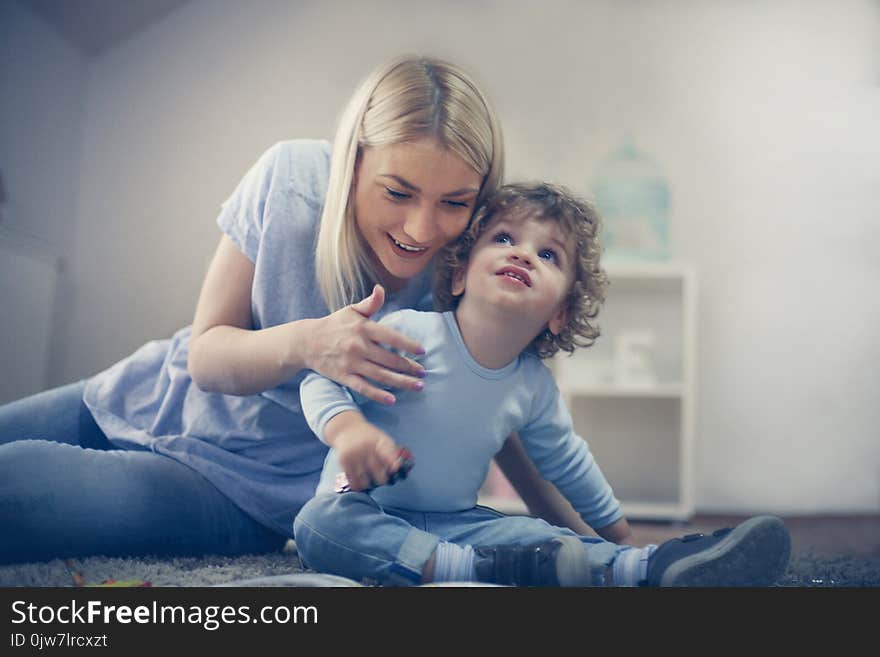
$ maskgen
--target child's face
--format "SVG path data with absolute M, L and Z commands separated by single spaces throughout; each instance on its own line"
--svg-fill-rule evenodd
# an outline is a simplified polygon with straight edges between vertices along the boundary
M 557 221 L 538 218 L 534 214 L 496 217 L 475 243 L 464 271 L 455 276 L 452 293 L 457 296 L 466 292 L 470 301 L 518 311 L 548 326 L 553 333 L 559 333 L 566 321 L 566 299 L 574 279 L 574 257 L 565 234 Z

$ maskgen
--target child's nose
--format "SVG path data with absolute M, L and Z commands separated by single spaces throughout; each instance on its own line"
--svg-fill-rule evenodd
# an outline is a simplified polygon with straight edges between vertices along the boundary
M 509 255 L 510 259 L 526 267 L 531 267 L 531 260 L 529 256 L 526 251 L 517 247 L 515 247 Z

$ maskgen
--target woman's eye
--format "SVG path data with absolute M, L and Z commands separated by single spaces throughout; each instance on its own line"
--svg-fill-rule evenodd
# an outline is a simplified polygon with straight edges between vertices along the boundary
M 406 193 L 398 191 L 388 187 L 385 187 L 387 194 L 394 199 L 404 199 L 409 198 L 410 195 Z
M 539 253 L 539 257 L 552 263 L 558 263 L 558 258 L 556 252 L 551 249 L 544 249 Z
M 464 202 L 449 200 L 443 202 L 453 209 L 460 209 L 469 207 L 468 203 Z
M 498 234 L 492 239 L 496 243 L 501 243 L 503 244 L 512 243 L 512 239 L 509 234 L 503 232 Z

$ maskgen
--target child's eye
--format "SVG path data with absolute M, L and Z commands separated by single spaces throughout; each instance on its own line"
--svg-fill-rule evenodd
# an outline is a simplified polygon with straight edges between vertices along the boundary
M 388 195 L 392 198 L 398 200 L 406 199 L 410 197 L 410 195 L 406 193 L 398 191 L 386 186 L 385 189 Z
M 508 233 L 502 232 L 495 235 L 492 242 L 505 244 L 512 243 L 512 238 Z
M 456 209 L 460 209 L 469 207 L 468 203 L 464 202 L 449 200 L 443 202 L 452 208 Z
M 555 251 L 551 249 L 545 249 L 539 252 L 539 257 L 552 263 L 557 264 L 558 262 L 558 257 Z

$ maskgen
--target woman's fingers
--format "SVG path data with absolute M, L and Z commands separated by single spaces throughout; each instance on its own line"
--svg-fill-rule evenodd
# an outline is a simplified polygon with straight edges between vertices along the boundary
M 420 355 L 424 354 L 424 350 L 420 344 L 397 331 L 387 326 L 372 322 L 365 325 L 365 332 L 367 337 L 374 342 L 381 345 L 386 345 L 405 353 Z
M 367 319 L 378 311 L 384 303 L 385 295 L 384 288 L 377 284 L 374 287 L 370 295 L 366 297 L 361 301 L 351 305 L 350 307 Z
M 406 358 L 390 352 L 376 345 L 370 345 L 355 372 L 340 383 L 368 398 L 381 403 L 391 404 L 395 401 L 393 395 L 378 386 L 384 386 L 401 390 L 407 389 L 421 391 L 424 386 L 422 379 L 425 369 L 419 364 Z
M 424 367 L 419 363 L 406 357 L 389 351 L 378 345 L 373 344 L 369 346 L 365 354 L 365 359 L 386 369 L 398 372 L 402 374 L 420 378 L 424 377 Z
M 367 381 L 364 377 L 357 375 L 351 375 L 344 378 L 339 382 L 346 387 L 364 397 L 381 404 L 390 405 L 395 403 L 396 399 L 393 394 L 374 385 Z
M 418 343 L 388 326 L 378 324 L 368 318 L 384 304 L 384 289 L 377 285 L 368 297 L 334 313 L 322 321 L 309 348 L 308 367 L 374 401 L 387 404 L 394 403 L 394 396 L 380 388 L 421 390 L 424 367 L 401 354 L 424 354 L 423 348 Z
M 362 369 L 363 377 L 370 382 L 397 390 L 409 390 L 422 391 L 424 387 L 424 383 L 421 379 L 403 375 L 386 369 L 372 363 L 365 363 Z
M 391 369 L 387 362 L 375 362 L 368 360 L 363 363 L 359 369 L 359 374 L 363 377 L 377 384 L 397 389 L 401 389 L 422 390 L 424 386 L 423 381 L 421 376 L 413 376 Z

